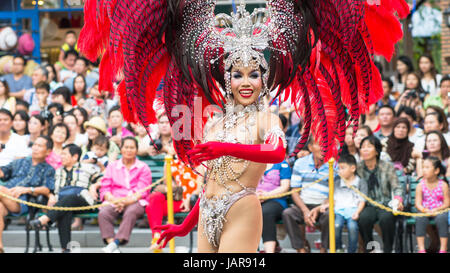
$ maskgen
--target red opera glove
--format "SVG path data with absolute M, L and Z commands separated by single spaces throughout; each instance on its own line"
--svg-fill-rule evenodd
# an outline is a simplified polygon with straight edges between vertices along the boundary
M 163 249 L 171 239 L 176 236 L 181 237 L 185 236 L 197 225 L 199 216 L 199 207 L 200 197 L 194 206 L 191 211 L 185 219 L 181 225 L 167 224 L 169 225 L 158 226 L 153 229 L 163 231 L 160 236 L 159 240 L 157 242 L 158 246 L 164 238 L 165 239 L 164 243 L 162 247 Z
M 197 145 L 191 150 L 187 152 L 187 154 L 193 162 L 199 164 L 204 161 L 211 160 L 224 156 L 230 156 L 247 160 L 260 163 L 274 163 L 274 164 L 282 162 L 285 158 L 285 148 L 282 139 L 279 137 L 275 144 L 269 143 L 267 140 L 265 144 L 252 145 L 233 143 L 225 143 L 212 141 Z

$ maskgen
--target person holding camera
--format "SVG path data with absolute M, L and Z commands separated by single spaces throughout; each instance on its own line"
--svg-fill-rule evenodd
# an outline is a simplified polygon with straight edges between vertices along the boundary
M 108 135 L 112 137 L 110 139 L 114 142 L 119 146 L 120 145 L 123 138 L 130 136 L 134 137 L 134 135 L 131 131 L 124 127 L 123 128 L 123 123 L 124 121 L 120 106 L 117 105 L 112 108 L 111 109 L 108 114 L 108 123 L 109 127 L 107 131 Z
M 174 156 L 176 153 L 173 144 L 170 123 L 169 125 L 169 120 L 167 115 L 164 110 L 157 115 L 159 133 L 159 137 L 156 139 L 154 139 L 149 148 L 148 153 L 151 156 L 153 156 L 164 153 L 165 154 Z
M 88 163 L 96 165 L 100 168 L 103 173 L 108 164 L 108 155 L 107 155 L 110 145 L 109 139 L 105 136 L 103 135 L 99 135 L 99 136 L 95 138 L 92 144 L 92 148 L 91 151 L 87 152 L 83 159 L 82 163 Z
M 88 120 L 84 125 L 88 139 L 88 144 L 82 147 L 82 158 L 86 158 L 85 157 L 87 153 L 93 151 L 93 144 L 95 139 L 100 136 L 105 136 L 106 138 L 107 128 L 104 119 L 99 116 L 95 116 Z M 115 161 L 120 153 L 120 149 L 118 145 L 114 142 L 109 139 L 109 147 L 107 153 L 109 163 Z

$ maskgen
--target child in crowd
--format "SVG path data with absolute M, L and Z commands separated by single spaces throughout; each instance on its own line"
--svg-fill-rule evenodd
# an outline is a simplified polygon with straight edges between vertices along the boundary
M 70 65 L 68 66 L 65 61 L 65 54 L 71 50 L 75 50 L 78 54 L 79 52 L 77 45 L 77 36 L 75 32 L 71 30 L 70 30 L 66 32 L 64 40 L 65 42 L 61 47 L 59 56 L 57 64 L 58 69 L 64 69 L 62 68 L 71 69 Z
M 347 225 L 349 241 L 348 246 L 348 253 L 355 253 L 357 249 L 359 232 L 357 220 L 365 205 L 365 200 L 349 187 L 354 187 L 363 193 L 367 195 L 368 187 L 366 181 L 360 178 L 356 173 L 357 163 L 355 157 L 350 154 L 345 154 L 340 156 L 338 162 L 339 172 L 339 177 L 335 183 L 334 195 L 335 207 L 336 244 L 337 248 L 342 252 L 342 239 L 341 241 L 342 230 L 345 224 Z
M 438 177 L 445 175 L 446 170 L 437 157 L 430 156 L 424 160 L 423 167 L 423 178 L 416 187 L 416 194 L 415 205 L 418 211 L 424 213 L 433 213 L 448 208 L 450 204 L 449 193 L 449 185 Z M 426 230 L 430 220 L 434 219 L 437 227 L 440 239 L 440 249 L 439 253 L 447 253 L 448 231 L 448 212 L 431 217 L 416 217 L 416 233 L 419 253 L 426 253 L 425 246 L 425 240 Z
M 85 163 L 89 163 L 97 165 L 101 169 L 102 173 L 108 165 L 108 158 L 107 153 L 110 147 L 109 139 L 106 136 L 100 135 L 93 141 L 92 150 L 88 152 L 87 153 L 84 157 L 82 162 Z

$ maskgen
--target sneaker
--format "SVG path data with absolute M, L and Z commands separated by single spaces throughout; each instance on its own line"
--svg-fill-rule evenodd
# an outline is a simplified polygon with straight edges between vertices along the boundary
M 120 252 L 117 245 L 115 242 L 110 242 L 112 243 L 109 243 L 106 247 L 102 248 L 102 251 L 105 253 L 120 253 Z M 115 251 L 119 251 L 119 252 L 115 252 Z

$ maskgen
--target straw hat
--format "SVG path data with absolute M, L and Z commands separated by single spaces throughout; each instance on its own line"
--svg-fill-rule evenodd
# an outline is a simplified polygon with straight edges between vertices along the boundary
M 88 127 L 92 127 L 102 132 L 104 133 L 102 134 L 106 134 L 107 130 L 105 121 L 101 117 L 97 116 L 93 116 L 89 121 L 84 124 L 84 128 L 86 129 Z
M 11 50 L 12 49 L 16 46 L 18 40 L 17 35 L 11 27 L 7 27 L 0 30 L 0 50 L 7 51 Z
M 7 74 L 12 73 L 13 57 L 14 59 L 14 57 L 10 55 L 7 55 L 0 58 L 0 74 Z

